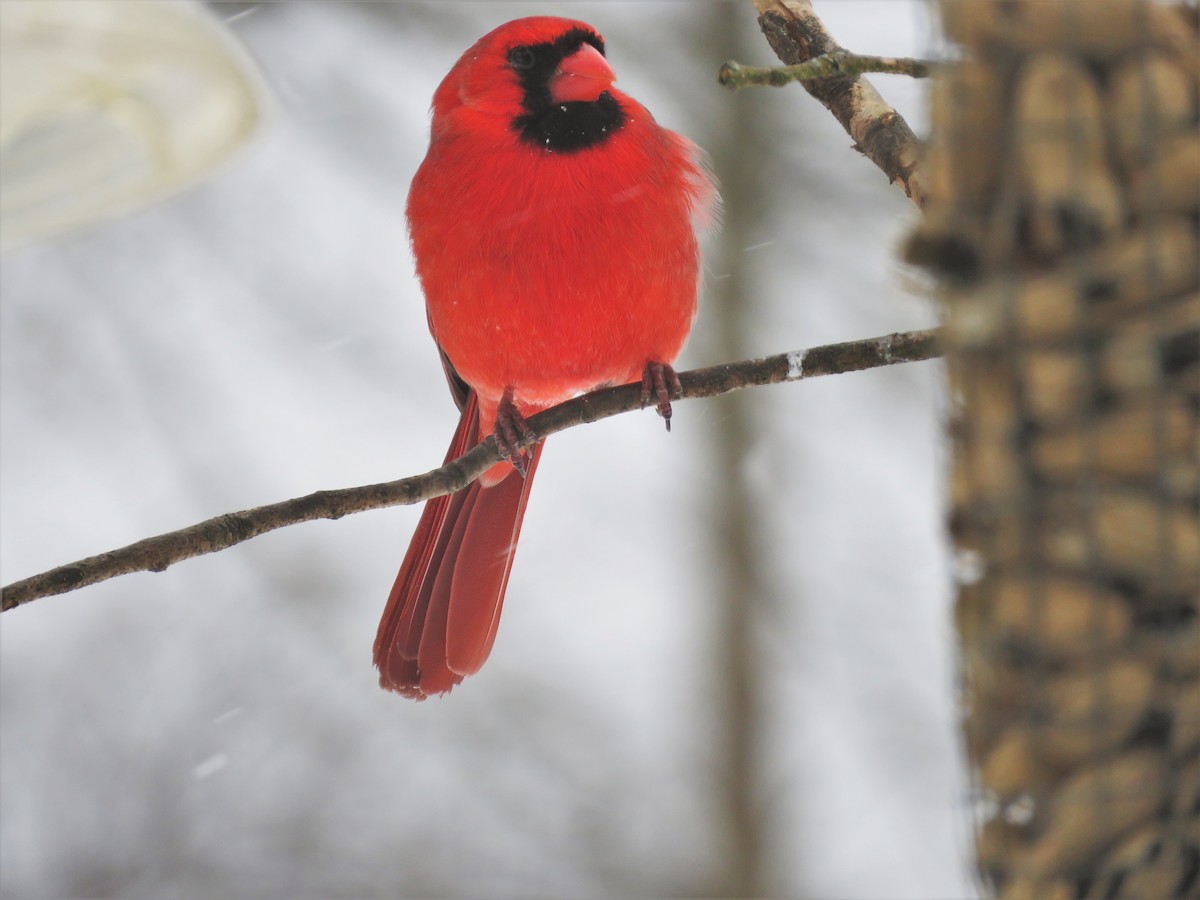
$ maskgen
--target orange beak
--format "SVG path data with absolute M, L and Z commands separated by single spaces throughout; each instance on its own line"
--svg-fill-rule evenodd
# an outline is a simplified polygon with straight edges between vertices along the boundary
M 603 55 L 590 44 L 584 43 L 578 50 L 563 60 L 550 81 L 550 93 L 553 103 L 562 103 L 576 101 L 594 101 L 615 82 L 616 76 Z

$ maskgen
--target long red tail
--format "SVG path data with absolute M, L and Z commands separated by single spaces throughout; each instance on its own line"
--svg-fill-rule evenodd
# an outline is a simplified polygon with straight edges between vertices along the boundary
M 495 486 L 483 488 L 477 480 L 462 491 L 428 501 L 388 599 L 374 644 L 374 662 L 380 673 L 381 686 L 416 700 L 447 691 L 478 670 L 489 656 L 494 640 L 528 495 L 543 445 L 537 444 L 529 454 L 527 475 L 523 479 L 514 471 Z M 470 393 L 445 461 L 459 457 L 481 439 L 476 394 Z

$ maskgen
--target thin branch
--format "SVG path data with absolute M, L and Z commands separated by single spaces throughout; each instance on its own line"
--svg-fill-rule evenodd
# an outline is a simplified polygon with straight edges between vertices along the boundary
M 141 571 L 160 572 L 179 561 L 228 548 L 256 536 L 289 525 L 320 519 L 336 519 L 351 513 L 415 503 L 464 488 L 501 458 L 490 436 L 460 458 L 427 473 L 385 483 L 323 491 L 282 502 L 218 516 L 182 529 L 145 539 L 127 546 L 65 565 L 3 587 L 1 609 L 8 610 L 42 597 L 67 592 L 126 574 Z M 904 333 L 790 352 L 770 357 L 679 373 L 685 399 L 713 397 L 752 386 L 773 384 L 933 358 L 941 354 L 939 332 L 930 330 Z M 598 390 L 571 400 L 529 418 L 528 423 L 534 437 L 522 443 L 526 447 L 550 434 L 641 408 L 639 383 Z
M 819 56 L 800 64 L 777 67 L 745 66 L 733 60 L 727 61 L 718 72 L 718 81 L 722 85 L 736 90 L 754 86 L 767 86 L 780 87 L 796 81 L 805 81 L 836 77 L 853 77 L 866 73 L 879 73 L 903 75 L 915 78 L 926 78 L 932 75 L 936 64 L 927 60 L 912 58 L 897 58 L 854 54 L 847 51 L 838 51 Z
M 865 78 L 843 76 L 800 81 L 806 91 L 828 108 L 855 142 L 855 147 L 884 172 L 892 183 L 898 183 L 917 207 L 924 207 L 924 192 L 918 163 L 918 141 L 904 119 L 888 104 Z M 761 30 L 781 62 L 789 66 L 804 64 L 823 56 L 831 56 L 847 52 L 833 40 L 812 8 L 811 0 L 754 0 Z

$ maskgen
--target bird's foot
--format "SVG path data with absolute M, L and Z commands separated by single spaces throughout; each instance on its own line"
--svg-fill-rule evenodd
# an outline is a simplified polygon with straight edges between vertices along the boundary
M 523 478 L 527 473 L 526 459 L 520 448 L 520 443 L 537 437 L 512 401 L 511 392 L 506 392 L 498 405 L 493 432 L 496 444 L 500 453 L 509 460 Z
M 641 405 L 644 409 L 653 399 L 657 401 L 656 411 L 664 420 L 667 431 L 671 430 L 672 407 L 671 402 L 672 397 L 677 399 L 682 396 L 682 385 L 676 371 L 668 364 L 648 361 L 643 372 L 641 386 Z

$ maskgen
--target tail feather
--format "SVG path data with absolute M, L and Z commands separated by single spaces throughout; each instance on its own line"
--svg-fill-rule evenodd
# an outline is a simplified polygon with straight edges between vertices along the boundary
M 436 498 L 428 503 L 410 544 L 410 548 L 389 598 L 388 608 L 391 609 L 395 597 L 412 597 L 411 601 L 398 607 L 399 618 L 391 640 L 404 655 L 416 659 L 422 635 L 422 630 L 428 607 L 432 585 L 425 576 L 435 555 L 445 520 L 451 515 L 451 507 L 461 507 L 462 496 L 447 495 Z
M 482 666 L 491 652 L 531 482 L 541 450 L 540 444 L 531 451 L 527 476 L 523 479 L 513 471 L 497 484 L 484 488 L 478 480 L 456 494 L 435 498 L 427 503 L 384 610 L 374 646 L 374 658 L 383 687 L 417 699 L 448 691 Z M 480 428 L 477 397 L 470 393 L 445 461 L 459 457 L 479 440 Z
M 418 652 L 419 688 L 426 695 L 440 694 L 448 691 L 462 680 L 463 674 L 455 672 L 449 663 L 447 649 L 450 611 L 453 598 L 453 585 L 463 546 L 463 537 L 480 489 L 474 483 L 461 492 L 463 501 L 453 515 L 448 515 L 434 555 L 436 567 L 427 572 L 421 595 L 429 594 L 428 608 L 422 627 Z
M 449 668 L 463 675 L 474 674 L 483 666 L 492 648 L 532 481 L 542 448 L 541 443 L 532 449 L 524 479 L 514 472 L 494 487 L 478 489 L 473 507 L 463 518 L 466 524 L 461 545 L 469 550 L 458 556 L 454 564 L 453 584 L 450 596 L 446 657 Z

